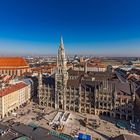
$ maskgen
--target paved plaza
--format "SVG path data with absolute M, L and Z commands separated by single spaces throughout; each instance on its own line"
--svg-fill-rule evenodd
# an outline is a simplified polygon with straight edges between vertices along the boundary
M 76 135 L 80 132 L 90 134 L 93 138 L 94 139 L 98 138 L 102 140 L 106 140 L 110 138 L 110 137 L 114 137 L 119 135 L 122 134 L 131 134 L 136 135 L 136 134 L 131 132 L 131 131 L 120 129 L 117 127 L 116 126 L 115 120 L 107 117 L 98 117 L 100 116 L 81 114 L 73 112 L 69 112 L 70 114 L 70 115 L 67 120 L 64 124 L 64 128 L 63 128 L 62 132 L 72 136 Z M 37 104 L 30 102 L 24 107 L 23 107 L 16 111 L 17 115 L 18 116 L 12 116 L 12 115 L 8 117 L 3 120 L 5 122 L 9 120 L 13 120 L 14 122 L 18 122 L 22 123 L 27 124 L 33 123 L 34 124 L 51 130 L 52 128 L 51 124 L 50 126 L 49 124 L 53 119 L 56 115 L 58 111 L 51 108 L 42 108 L 37 105 Z M 82 123 L 82 120 L 86 119 L 84 118 L 88 118 L 88 123 L 85 127 Z M 98 127 L 92 127 L 96 125 Z

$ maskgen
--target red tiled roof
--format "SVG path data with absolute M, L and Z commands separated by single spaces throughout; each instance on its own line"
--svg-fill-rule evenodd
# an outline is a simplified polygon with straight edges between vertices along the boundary
M 4 66 L 6 67 L 2 66 L 4 67 L 0 66 L 0 70 L 18 70 L 16 69 L 20 70 L 24 70 L 22 69 L 26 70 L 30 68 L 27 66 L 18 66 L 20 67 L 16 66 Z
M 14 85 L 12 85 L 4 89 L 0 90 L 0 97 L 4 96 L 11 93 L 21 89 L 27 86 L 25 83 L 21 82 L 19 83 L 18 83 Z
M 0 67 L 29 67 L 29 66 L 24 58 L 20 57 L 0 57 Z

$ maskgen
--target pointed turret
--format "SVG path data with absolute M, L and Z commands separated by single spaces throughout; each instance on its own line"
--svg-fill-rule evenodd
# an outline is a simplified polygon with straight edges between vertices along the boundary
M 61 71 L 67 69 L 66 67 L 66 63 L 65 54 L 64 45 L 62 36 L 61 35 L 60 41 L 60 45 L 58 50 L 57 61 L 57 66 L 60 71 L 61 72 L 63 72 Z M 61 70 L 60 70 L 60 69 L 61 69 Z
M 62 46 L 63 44 L 63 37 L 61 35 L 61 40 L 60 38 L 61 41 Z
M 60 42 L 60 49 L 64 49 L 63 37 L 61 35 Z

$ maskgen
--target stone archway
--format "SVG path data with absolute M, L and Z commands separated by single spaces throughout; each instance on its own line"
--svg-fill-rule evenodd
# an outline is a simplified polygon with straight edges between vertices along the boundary
M 132 120 L 132 116 L 130 114 L 128 117 L 128 120 Z
M 102 111 L 100 111 L 99 115 L 103 115 Z
M 63 107 L 60 101 L 59 103 L 59 109 L 63 109 Z
M 59 104 L 59 109 L 63 109 L 62 104 Z
M 48 106 L 51 107 L 51 103 L 49 103 Z
M 70 108 L 71 111 L 74 111 L 74 109 L 72 105 Z
M 11 116 L 9 115 L 12 113 L 8 112 L 7 116 Z
M 115 118 L 115 114 L 113 113 L 110 115 Z
M 79 112 L 79 108 L 77 107 L 75 107 L 75 112 Z
M 115 119 L 120 119 L 120 114 L 118 113 L 116 113 L 115 117 L 117 118 Z
M 41 103 L 42 107 L 44 104 L 42 101 Z M 20 107 L 21 109 L 21 104 Z
M 85 111 L 85 109 L 83 108 L 81 108 L 81 113 L 84 113 Z
M 53 102 L 52 107 L 55 108 L 55 104 Z
M 89 115 L 90 111 L 89 109 L 88 109 L 86 109 L 86 113 L 88 113 Z
M 124 120 L 126 120 L 126 115 L 121 115 L 121 119 Z
M 110 112 L 107 112 L 107 116 L 110 117 Z
M 66 110 L 69 110 L 69 106 L 66 106 Z
M 103 112 L 103 115 L 106 116 L 107 114 L 107 112 Z

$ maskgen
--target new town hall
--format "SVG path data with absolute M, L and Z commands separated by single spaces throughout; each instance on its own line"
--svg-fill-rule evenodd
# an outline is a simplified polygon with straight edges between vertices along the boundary
M 88 72 L 85 64 L 85 70 L 83 71 L 76 71 L 71 68 L 67 70 L 67 62 L 66 60 L 63 39 L 61 38 L 60 46 L 59 46 L 57 58 L 57 69 L 55 73 L 49 76 L 43 76 L 40 72 L 39 77 L 39 104 L 42 106 L 47 106 L 52 107 L 56 109 L 59 109 L 71 111 L 82 113 L 86 113 L 100 115 L 106 115 L 108 116 L 126 120 L 133 119 L 133 115 L 135 96 L 135 92 L 132 85 L 129 82 L 123 81 L 123 77 L 116 72 L 110 67 L 109 66 L 105 72 Z

